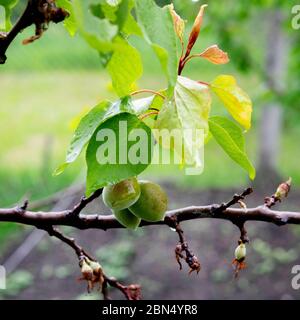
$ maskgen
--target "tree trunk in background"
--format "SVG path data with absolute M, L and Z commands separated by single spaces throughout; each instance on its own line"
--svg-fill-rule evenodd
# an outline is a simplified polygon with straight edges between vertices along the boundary
M 278 165 L 279 155 L 281 150 L 280 141 L 282 130 L 282 108 L 279 103 L 273 102 L 271 104 L 264 106 L 262 111 L 259 129 L 259 159 L 257 174 L 257 178 L 255 182 L 256 187 L 265 191 L 272 191 L 279 182 L 280 178 L 278 171 Z M 278 10 L 271 13 L 269 17 L 269 25 L 266 56 L 266 67 L 267 87 L 274 92 L 279 92 L 285 89 L 283 85 L 287 63 L 287 44 L 282 30 L 282 24 L 283 16 L 281 11 Z

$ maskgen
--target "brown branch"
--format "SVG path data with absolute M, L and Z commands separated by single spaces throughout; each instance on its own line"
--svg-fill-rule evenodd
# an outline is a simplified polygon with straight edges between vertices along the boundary
M 252 208 L 230 208 L 216 212 L 216 205 L 208 205 L 206 206 L 193 206 L 167 211 L 164 221 L 152 222 L 141 221 L 140 227 L 151 225 L 165 225 L 170 226 L 170 219 L 176 218 L 178 222 L 204 218 L 209 218 L 227 220 L 233 222 L 262 221 L 276 224 L 277 226 L 288 224 L 300 224 L 300 212 L 284 211 L 279 211 L 273 210 L 263 205 Z M 119 228 L 124 228 L 115 218 L 113 215 L 109 215 L 89 214 L 90 215 L 79 214 L 77 219 L 71 219 L 69 210 L 53 212 L 35 211 L 23 211 L 18 207 L 13 208 L 0 209 L 0 221 L 5 222 L 12 222 L 35 226 L 43 225 L 47 224 L 52 225 L 61 225 L 74 227 L 80 229 L 100 229 L 105 230 Z
M 44 230 L 48 232 L 49 235 L 55 237 L 63 242 L 72 248 L 75 252 L 79 259 L 83 256 L 85 256 L 92 260 L 94 260 L 82 247 L 77 244 L 74 238 L 71 238 L 66 236 L 56 228 L 55 228 L 52 226 L 40 226 L 39 228 Z
M 108 289 L 108 285 L 117 289 L 122 292 L 127 300 L 141 300 L 141 287 L 137 284 L 133 284 L 126 286 L 121 283 L 116 279 L 112 277 L 109 277 L 103 273 L 101 266 L 99 265 L 100 268 L 96 274 L 94 273 L 92 278 L 82 278 L 82 280 L 88 280 L 89 284 L 88 286 L 88 290 L 92 290 L 94 283 L 99 283 L 101 287 L 101 292 L 105 300 L 109 300 Z M 80 262 L 84 259 L 88 258 L 91 261 L 97 261 L 90 255 L 79 245 L 77 243 L 74 238 L 71 238 L 65 235 L 60 231 L 52 226 L 44 226 L 46 225 L 38 227 L 46 231 L 47 231 L 49 235 L 55 237 L 72 248 L 75 252 Z
M 232 206 L 238 203 L 242 200 L 244 200 L 246 196 L 250 195 L 253 191 L 253 189 L 251 188 L 247 188 L 240 194 L 234 194 L 233 198 L 229 201 L 226 203 L 222 203 L 222 204 L 217 206 L 214 210 L 214 213 L 221 212 L 222 212 Z
M 47 231 L 49 235 L 57 238 L 72 248 L 75 252 L 81 264 L 82 269 L 83 279 L 88 281 L 88 290 L 91 290 L 95 284 L 99 283 L 104 299 L 109 299 L 108 290 L 108 286 L 113 287 L 121 291 L 126 298 L 130 300 L 137 300 L 141 298 L 141 289 L 139 285 L 135 284 L 125 286 L 115 279 L 105 275 L 100 265 L 81 247 L 76 243 L 74 239 L 66 236 L 53 226 L 57 225 L 70 226 L 80 229 L 90 229 L 92 228 L 105 230 L 115 228 L 124 228 L 112 215 L 99 215 L 97 214 L 85 215 L 80 212 L 92 201 L 101 195 L 102 191 L 101 188 L 87 198 L 83 197 L 79 203 L 71 210 L 66 210 L 54 212 L 34 212 L 28 210 L 28 201 L 25 201 L 23 205 L 7 209 L 0 209 L 0 221 L 13 222 L 31 225 Z M 245 222 L 250 221 L 263 221 L 275 224 L 279 226 L 287 224 L 300 224 L 300 212 L 282 211 L 276 211 L 266 204 L 251 208 L 247 208 L 245 204 L 240 202 L 248 195 L 252 193 L 252 189 L 248 188 L 243 193 L 234 195 L 230 201 L 218 205 L 194 206 L 173 210 L 167 212 L 163 221 L 153 222 L 148 222 L 142 221 L 140 227 L 151 225 L 165 225 L 175 229 L 179 238 L 179 243 L 176 247 L 175 251 L 177 260 L 181 269 L 181 258 L 190 266 L 190 272 L 195 271 L 199 272 L 200 268 L 200 264 L 197 258 L 189 247 L 180 223 L 185 221 L 204 218 L 221 219 L 230 221 L 240 229 L 241 234 L 240 241 L 244 243 L 249 241 L 245 227 Z M 271 198 L 282 200 L 287 195 L 290 190 L 290 179 L 287 182 L 280 184 L 275 193 Z M 88 272 L 82 267 L 88 265 L 94 263 L 92 269 Z M 243 205 L 239 208 L 230 208 L 236 204 Z
M 73 209 L 69 211 L 69 216 L 73 217 L 77 217 L 84 208 L 90 203 L 101 195 L 103 191 L 103 188 L 96 190 L 91 196 L 87 197 L 83 196 L 80 201 L 77 205 L 75 205 Z
M 136 284 L 132 284 L 127 286 L 123 285 L 118 281 L 115 278 L 111 277 L 104 276 L 104 286 L 102 287 L 102 293 L 104 297 L 105 300 L 110 300 L 110 299 L 107 292 L 107 284 L 111 285 L 110 286 L 115 288 L 122 292 L 126 299 L 129 300 L 140 300 L 141 298 L 141 289 L 140 285 Z M 104 287 L 104 291 L 103 293 L 103 288 Z
M 189 248 L 189 246 L 184 234 L 184 233 L 179 223 L 175 223 L 175 229 L 179 237 L 179 242 L 175 249 L 175 256 L 178 263 L 180 267 L 180 270 L 182 270 L 182 265 L 180 259 L 182 259 L 187 263 L 190 268 L 189 274 L 194 271 L 198 272 L 196 273 L 198 274 L 201 269 L 201 266 L 199 261 L 197 257 Z M 183 253 L 184 251 L 185 255 Z
M 36 28 L 35 35 L 23 41 L 23 45 L 32 42 L 41 37 L 43 33 L 47 28 L 50 22 L 58 23 L 62 21 L 69 16 L 68 12 L 61 8 L 57 8 L 54 0 L 28 0 L 27 5 L 24 11 L 16 23 L 13 27 L 9 32 L 0 34 L 0 64 L 4 64 L 6 60 L 6 51 L 18 34 L 28 27 L 34 24 Z
M 235 194 L 231 200 L 220 205 L 194 206 L 167 211 L 163 221 L 153 222 L 142 221 L 140 227 L 151 225 L 166 225 L 173 228 L 178 228 L 178 224 L 183 221 L 205 218 L 221 219 L 230 221 L 238 226 L 242 228 L 246 221 L 262 221 L 276 224 L 277 226 L 288 224 L 300 224 L 300 212 L 282 211 L 278 211 L 272 210 L 268 205 L 262 205 L 252 208 L 243 207 L 241 208 L 231 208 L 233 205 L 238 203 L 253 191 L 250 187 L 240 194 Z M 80 213 L 86 206 L 86 205 L 101 195 L 102 191 L 100 188 L 88 198 L 83 197 L 79 203 L 71 210 L 67 210 L 52 212 L 37 211 L 37 212 L 27 210 L 28 202 L 26 201 L 23 206 L 5 209 L 0 209 L 0 222 L 12 222 L 35 226 L 39 228 L 47 226 L 60 225 L 69 226 L 80 229 L 100 229 L 104 230 L 118 228 L 124 228 L 115 218 L 113 215 L 105 215 L 93 214 L 85 215 Z M 279 185 L 275 195 L 281 199 L 287 195 L 290 189 L 290 179 L 286 182 Z M 179 235 L 183 233 L 179 232 Z

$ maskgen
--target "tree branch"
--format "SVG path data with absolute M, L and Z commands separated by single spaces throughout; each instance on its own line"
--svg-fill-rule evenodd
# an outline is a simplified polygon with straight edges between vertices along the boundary
M 74 206 L 74 208 L 70 211 L 69 212 L 69 216 L 73 217 L 77 217 L 84 208 L 90 203 L 97 198 L 102 194 L 103 188 L 96 190 L 93 194 L 88 197 L 83 196 L 78 204 Z
M 166 225 L 170 227 L 174 227 L 174 220 L 180 222 L 197 219 L 207 218 L 227 220 L 235 223 L 239 223 L 249 221 L 262 221 L 276 224 L 277 226 L 288 224 L 300 224 L 300 212 L 284 211 L 278 211 L 270 209 L 266 205 L 262 205 L 252 208 L 229 208 L 216 212 L 217 205 L 209 205 L 205 206 L 193 206 L 167 211 L 164 221 L 152 222 L 141 221 L 140 227 L 152 225 Z M 77 219 L 73 219 L 70 215 L 70 210 L 52 212 L 21 210 L 19 206 L 14 208 L 0 209 L 0 222 L 12 222 L 35 226 L 45 225 L 60 225 L 69 226 L 80 229 L 100 229 L 105 230 L 119 228 L 124 228 L 115 218 L 113 215 L 86 214 L 79 214 Z
M 107 276 L 103 271 L 101 265 L 80 246 L 76 243 L 75 239 L 66 236 L 54 226 L 69 226 L 80 229 L 100 229 L 104 230 L 123 227 L 116 219 L 113 215 L 100 215 L 96 214 L 86 215 L 81 213 L 84 208 L 91 202 L 102 194 L 102 189 L 99 189 L 90 196 L 81 198 L 80 202 L 70 210 L 56 211 L 58 212 L 28 211 L 28 201 L 25 201 L 23 205 L 12 208 L 4 209 L 0 209 L 0 221 L 12 222 L 31 225 L 44 230 L 72 248 L 77 255 L 83 276 L 82 280 L 86 280 L 88 284 L 88 291 L 92 290 L 95 285 L 99 284 L 103 296 L 105 300 L 109 300 L 108 287 L 113 287 L 120 291 L 129 300 L 137 300 L 141 298 L 141 287 L 137 284 L 133 284 L 126 286 L 120 283 L 117 279 Z M 265 198 L 265 204 L 252 208 L 247 208 L 244 202 L 240 202 L 253 191 L 250 187 L 240 194 L 235 194 L 230 201 L 218 205 L 196 206 L 192 206 L 168 211 L 163 221 L 153 222 L 148 222 L 142 221 L 140 227 L 152 225 L 165 225 L 171 228 L 174 228 L 178 235 L 179 241 L 175 249 L 175 253 L 176 259 L 182 270 L 181 260 L 184 260 L 190 268 L 190 273 L 193 271 L 199 272 L 201 268 L 199 260 L 189 248 L 189 246 L 180 223 L 184 221 L 205 218 L 220 219 L 230 221 L 238 227 L 240 231 L 240 238 L 239 243 L 245 243 L 249 241 L 245 227 L 245 221 L 263 221 L 275 224 L 279 226 L 287 224 L 300 224 L 300 212 L 282 211 L 276 211 L 271 209 L 276 203 L 286 197 L 290 191 L 291 179 L 279 185 L 275 193 L 270 197 Z M 235 276 L 237 276 L 238 272 L 245 267 L 244 258 L 240 261 L 236 259 L 232 262 L 235 267 Z M 241 208 L 230 208 L 236 204 L 240 204 Z
M 74 238 L 71 238 L 65 235 L 60 231 L 52 226 L 44 226 L 40 226 L 40 228 L 48 232 L 49 235 L 55 237 L 60 240 L 66 244 L 74 250 L 77 256 L 82 269 L 82 263 L 87 260 L 91 263 L 91 261 L 95 263 L 94 269 L 90 269 L 91 274 L 88 273 L 89 270 L 81 269 L 83 277 L 81 280 L 88 280 L 88 291 L 92 290 L 96 282 L 100 284 L 101 292 L 105 300 L 110 300 L 108 293 L 108 285 L 117 289 L 122 292 L 127 300 L 139 300 L 141 297 L 141 287 L 137 284 L 133 284 L 126 286 L 121 283 L 116 279 L 112 277 L 105 275 L 100 264 L 92 257 L 79 245 L 77 243 Z
M 26 28 L 34 24 L 36 28 L 35 35 L 23 41 L 23 44 L 27 44 L 32 42 L 41 37 L 50 22 L 58 23 L 62 21 L 69 16 L 68 12 L 61 8 L 57 8 L 54 0 L 28 0 L 27 5 L 24 11 L 16 23 L 10 31 L 6 33 L 0 33 L 0 64 L 4 64 L 6 60 L 6 52 L 8 48 L 15 38 L 21 32 Z

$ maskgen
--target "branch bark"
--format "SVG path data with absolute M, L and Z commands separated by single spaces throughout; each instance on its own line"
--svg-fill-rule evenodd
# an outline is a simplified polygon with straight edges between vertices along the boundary
M 113 215 L 104 215 L 94 214 L 88 215 L 80 213 L 86 206 L 102 194 L 102 189 L 98 189 L 89 198 L 83 197 L 71 210 L 55 211 L 51 212 L 39 211 L 36 212 L 28 210 L 28 201 L 26 200 L 23 205 L 17 207 L 5 209 L 0 209 L 0 222 L 12 222 L 31 225 L 43 230 L 47 231 L 49 235 L 55 237 L 73 249 L 78 257 L 83 277 L 80 279 L 88 281 L 88 291 L 92 290 L 96 284 L 99 284 L 103 296 L 105 300 L 110 299 L 108 293 L 108 286 L 113 287 L 121 291 L 127 300 L 136 300 L 141 299 L 141 287 L 137 284 L 133 284 L 126 286 L 120 283 L 117 279 L 109 277 L 104 273 L 100 264 L 92 257 L 72 238 L 65 235 L 54 226 L 69 226 L 80 229 L 100 229 L 104 230 L 118 228 L 124 228 Z M 165 225 L 174 229 L 177 233 L 179 238 L 179 242 L 176 246 L 175 251 L 175 256 L 181 270 L 182 268 L 181 260 L 185 261 L 190 269 L 190 273 L 194 271 L 199 272 L 201 268 L 199 260 L 190 249 L 180 224 L 181 222 L 191 220 L 204 218 L 221 219 L 230 221 L 238 227 L 241 233 L 239 242 L 245 243 L 249 241 L 245 227 L 245 221 L 263 221 L 276 224 L 277 226 L 288 224 L 300 224 L 300 212 L 281 211 L 277 211 L 270 209 L 278 202 L 279 202 L 288 195 L 291 185 L 291 178 L 289 180 L 279 185 L 275 193 L 270 197 L 265 197 L 265 204 L 254 208 L 247 208 L 245 204 L 242 200 L 253 192 L 251 188 L 246 189 L 240 194 L 235 194 L 230 201 L 218 204 L 203 206 L 192 206 L 169 211 L 167 212 L 163 221 L 153 222 L 142 221 L 140 227 L 155 225 Z M 245 265 L 239 261 L 234 259 L 236 266 L 236 275 Z M 239 204 L 242 208 L 232 208 L 234 204 Z
M 47 25 L 51 22 L 58 23 L 62 21 L 69 16 L 68 12 L 61 8 L 57 8 L 54 0 L 28 0 L 27 5 L 24 11 L 16 23 L 10 31 L 6 33 L 0 33 L 0 64 L 4 64 L 7 58 L 6 55 L 6 51 L 18 34 L 28 27 L 34 24 L 36 28 L 35 35 L 30 38 L 23 41 L 23 45 L 32 42 L 41 37 L 42 33 L 47 29 Z
M 167 211 L 164 221 L 152 222 L 141 221 L 140 227 L 155 225 L 166 225 L 170 227 L 174 227 L 174 221 L 180 222 L 197 219 L 207 218 L 227 220 L 235 224 L 248 221 L 260 221 L 272 223 L 279 226 L 289 224 L 300 224 L 300 212 L 282 211 L 272 210 L 265 205 L 261 205 L 253 208 L 228 208 L 221 211 L 216 210 L 217 205 L 208 205 L 206 206 L 193 206 Z M 57 211 L 57 212 L 34 211 L 24 210 L 19 207 L 14 208 L 0 209 L 0 222 L 11 222 L 35 226 L 39 228 L 46 225 L 49 226 L 54 225 L 69 226 L 80 229 L 98 229 L 105 230 L 119 228 L 124 228 L 115 218 L 113 215 L 109 215 L 89 214 L 90 215 L 81 214 L 77 215 L 75 220 L 73 215 L 70 215 L 70 210 Z

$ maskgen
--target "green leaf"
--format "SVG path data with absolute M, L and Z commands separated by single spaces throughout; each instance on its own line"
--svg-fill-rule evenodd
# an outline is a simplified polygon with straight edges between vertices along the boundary
M 245 138 L 243 132 L 239 126 L 234 122 L 230 120 L 226 117 L 218 116 L 213 116 L 209 118 L 209 121 L 214 121 L 212 122 L 216 123 L 229 133 L 232 138 L 235 142 L 237 146 L 240 150 L 244 152 L 245 150 Z
M 238 86 L 234 77 L 227 75 L 219 75 L 211 84 L 211 89 L 214 91 L 224 104 L 234 119 L 239 123 L 247 130 L 251 127 L 251 122 L 252 104 L 251 100 L 247 94 Z
M 103 101 L 97 105 L 88 113 L 83 117 L 79 123 L 78 127 L 76 129 L 67 152 L 66 158 L 65 162 L 61 165 L 55 170 L 54 174 L 57 175 L 61 174 L 69 164 L 75 161 L 80 154 L 82 150 L 92 136 L 94 132 L 99 125 L 106 117 L 108 111 L 111 104 L 107 101 Z
M 210 117 L 209 120 L 209 127 L 210 131 L 215 139 L 218 143 L 229 156 L 233 160 L 248 172 L 250 178 L 253 179 L 255 178 L 255 169 L 249 159 L 245 152 L 244 148 L 245 146 L 243 134 L 241 128 L 239 127 L 233 122 L 226 118 L 220 117 Z
M 132 100 L 132 108 L 134 109 L 134 113 L 138 115 L 145 113 L 145 112 L 151 108 L 156 108 L 154 109 L 160 110 L 164 102 L 164 99 L 161 97 L 157 95 L 153 95 L 145 98 L 137 99 Z
M 95 4 L 92 0 L 82 2 L 78 0 L 73 0 L 73 12 L 78 28 L 80 34 L 90 46 L 99 52 L 101 62 L 108 70 L 112 78 L 113 87 L 119 96 L 124 96 L 128 94 L 132 91 L 132 87 L 136 80 L 141 76 L 143 71 L 141 58 L 139 52 L 132 46 L 128 42 L 124 37 L 123 30 L 131 14 L 131 10 L 134 4 L 132 0 L 128 0 L 109 2 L 103 0 Z M 129 25 L 127 23 L 127 32 L 130 31 Z M 138 30 L 131 30 L 136 33 Z M 134 28 L 133 24 L 130 26 Z
M 63 22 L 65 27 L 71 36 L 74 36 L 76 33 L 78 27 L 77 26 L 76 20 L 74 16 L 73 8 L 72 3 L 68 0 L 56 0 L 56 3 L 58 7 L 61 7 L 65 9 L 69 12 L 70 15 Z
M 157 119 L 156 128 L 160 130 L 167 129 L 170 131 L 177 129 L 182 131 L 183 142 L 185 150 L 182 160 L 182 164 L 187 163 L 195 167 L 195 168 L 204 166 L 196 151 L 203 147 L 203 142 L 196 138 L 196 130 L 203 130 L 204 138 L 208 135 L 209 129 L 208 124 L 208 120 L 211 104 L 211 97 L 209 91 L 208 86 L 198 83 L 185 77 L 179 76 L 174 92 L 174 99 L 166 103 L 162 108 Z M 171 147 L 180 157 L 182 154 L 182 150 L 181 146 L 172 145 Z M 193 136 L 191 137 L 185 134 L 187 129 L 193 131 Z M 168 145 L 161 144 L 164 148 L 168 148 Z
M 113 54 L 107 66 L 107 68 L 111 76 L 113 86 L 116 92 L 120 96 L 124 96 L 129 94 L 132 90 L 133 85 L 137 79 L 141 77 L 143 70 L 142 61 L 139 52 L 126 41 L 118 37 L 115 41 L 117 48 Z
M 91 0 L 83 1 L 77 0 L 73 0 L 72 3 L 73 14 L 80 34 L 90 46 L 100 52 L 111 52 L 114 48 L 112 41 L 115 36 L 116 36 L 118 31 L 118 27 L 112 24 L 106 19 L 99 19 L 92 14 L 90 10 L 90 4 L 94 2 Z
M 134 8 L 135 2 L 134 0 L 123 0 L 119 6 L 119 8 L 117 12 L 116 13 L 116 17 L 117 17 L 116 21 L 119 27 L 119 30 L 126 34 L 127 35 L 133 35 L 131 34 L 142 36 L 142 32 L 137 22 L 133 16 L 132 13 L 132 9 Z
M 104 101 L 100 103 L 93 108 L 82 118 L 77 127 L 68 149 L 65 162 L 61 165 L 55 170 L 54 175 L 58 175 L 62 173 L 70 163 L 74 162 L 78 157 L 94 133 L 94 132 L 99 125 L 107 119 L 119 113 L 124 112 L 130 111 L 134 112 L 131 106 L 130 98 L 126 97 L 121 100 L 119 100 L 114 103 L 108 101 Z
M 163 69 L 168 78 L 171 87 L 175 86 L 177 78 L 177 70 L 178 64 L 176 35 L 173 23 L 173 19 L 170 10 L 168 6 L 161 8 L 155 4 L 154 0 L 138 0 L 136 3 L 136 11 L 139 24 L 146 40 L 150 43 L 159 59 Z
M 62 164 L 55 170 L 54 175 L 59 175 L 65 170 L 68 165 L 76 160 L 94 133 L 98 126 L 106 120 L 120 113 L 125 112 L 134 114 L 138 116 L 146 112 L 150 107 L 154 106 L 159 109 L 159 104 L 162 104 L 162 99 L 156 96 L 153 96 L 146 98 L 132 100 L 130 96 L 126 96 L 121 99 L 114 102 L 104 101 L 100 103 L 93 108 L 84 116 L 83 116 L 78 125 L 72 138 L 69 148 L 68 148 L 65 162 Z
M 136 176 L 146 169 L 151 162 L 152 152 L 152 136 L 151 129 L 148 127 L 134 115 L 129 113 L 121 113 L 107 120 L 98 127 L 89 143 L 86 154 L 86 160 L 88 168 L 87 177 L 86 195 L 88 196 L 96 190 L 109 184 L 114 184 L 130 177 Z M 135 140 L 129 137 L 135 128 L 143 131 L 145 139 Z M 147 150 L 147 156 L 140 164 L 137 158 L 138 153 L 137 149 Z M 134 164 L 129 159 L 137 160 Z M 99 136 L 101 133 L 101 139 Z M 133 156 L 135 158 L 129 158 Z
M 124 32 L 128 35 L 132 34 L 136 34 L 141 35 L 141 32 L 136 22 L 131 13 L 132 9 L 134 6 L 134 0 L 129 0 L 117 1 L 113 4 L 109 4 L 107 1 L 103 0 L 99 3 L 95 4 L 91 4 L 90 8 L 93 15 L 101 19 L 108 19 L 112 23 L 118 26 L 119 32 L 120 34 L 120 31 Z
M 12 27 L 11 21 L 12 9 L 15 7 L 19 0 L 0 0 L 0 6 L 3 6 L 5 10 L 5 31 L 8 32 Z
M 122 30 L 125 34 L 130 35 L 135 35 L 142 36 L 142 32 L 137 22 L 132 15 L 130 11 L 125 22 L 124 23 Z

